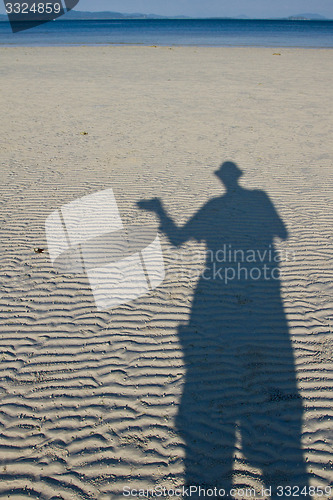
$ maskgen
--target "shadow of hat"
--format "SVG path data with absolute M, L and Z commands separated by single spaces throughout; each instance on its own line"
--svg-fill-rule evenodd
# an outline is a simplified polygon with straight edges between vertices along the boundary
M 224 180 L 235 180 L 242 176 L 244 172 L 234 163 L 229 161 L 223 163 L 218 170 L 217 170 L 213 173 L 218 176 L 220 178 Z

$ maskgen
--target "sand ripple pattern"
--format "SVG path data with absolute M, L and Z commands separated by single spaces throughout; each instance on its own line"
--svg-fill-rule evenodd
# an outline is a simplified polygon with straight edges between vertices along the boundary
M 120 497 L 124 486 L 151 488 L 158 485 L 171 487 L 183 484 L 185 448 L 174 424 L 186 373 L 177 331 L 179 324 L 188 322 L 197 274 L 204 264 L 197 251 L 204 249 L 192 241 L 176 250 L 163 238 L 166 278 L 158 290 L 105 314 L 96 311 L 87 277 L 58 274 L 51 266 L 47 251 L 35 255 L 34 247 L 46 248 L 44 223 L 47 216 L 62 205 L 90 193 L 113 187 L 124 222 L 157 224 L 152 215 L 138 211 L 134 202 L 142 198 L 161 196 L 173 217 L 181 224 L 221 189 L 211 172 L 226 158 L 235 161 L 245 170 L 244 187 L 266 190 L 289 229 L 290 239 L 277 245 L 295 254 L 295 259 L 282 262 L 282 293 L 294 349 L 298 382 L 304 405 L 303 446 L 312 485 L 325 486 L 333 483 L 333 299 L 332 220 L 333 196 L 331 169 L 332 106 L 329 51 L 301 51 L 285 49 L 281 57 L 273 57 L 271 49 L 99 48 L 2 49 L 5 83 L 2 94 L 4 115 L 9 117 L 7 129 L 2 123 L 2 137 L 6 137 L 0 199 L 0 290 L 0 498 L 21 499 L 105 500 Z M 260 472 L 247 462 L 239 440 L 235 451 L 234 484 L 261 486 Z M 280 437 L 277 429 L 275 437 L 278 446 Z M 233 373 L 227 381 L 232 387 Z

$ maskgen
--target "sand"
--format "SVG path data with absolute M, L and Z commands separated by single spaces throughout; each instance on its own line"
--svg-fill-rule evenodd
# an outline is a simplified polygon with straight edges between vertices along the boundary
M 190 240 L 178 249 L 160 232 L 166 271 L 165 281 L 151 293 L 107 312 L 96 311 L 86 275 L 62 275 L 52 268 L 43 224 L 51 212 L 76 199 L 112 187 L 124 223 L 159 225 L 155 214 L 137 208 L 137 200 L 159 197 L 173 219 L 181 226 L 212 198 L 222 195 L 224 189 L 214 172 L 225 161 L 235 162 L 244 174 L 239 182 L 244 188 L 262 190 L 268 195 L 289 233 L 288 240 L 276 239 L 276 248 L 294 253 L 296 259 L 282 260 L 281 294 L 296 368 L 297 384 L 303 407 L 301 445 L 310 485 L 321 488 L 332 484 L 333 410 L 333 312 L 332 219 L 333 199 L 332 166 L 332 54 L 331 50 L 250 48 L 75 47 L 69 48 L 1 48 L 1 137 L 2 147 L 0 240 L 1 282 L 1 371 L 0 394 L 1 497 L 16 498 L 98 499 L 121 498 L 123 488 L 177 487 L 185 483 L 187 443 L 177 428 L 177 417 L 187 369 L 179 333 L 189 323 L 198 270 L 202 269 L 204 241 Z M 232 484 L 236 487 L 252 486 L 259 493 L 264 484 L 260 461 L 248 459 L 237 421 Z M 204 372 L 193 392 L 198 411 L 220 394 L 207 396 Z M 270 434 L 270 447 L 287 449 L 287 438 L 277 424 Z M 275 317 L 263 290 L 255 317 Z M 208 429 L 197 437 L 211 454 L 209 422 L 201 422 Z M 236 379 L 235 365 L 229 370 L 224 367 L 225 386 L 232 387 Z M 207 357 L 212 362 L 221 355 L 212 342 Z M 202 305 L 202 316 L 212 315 L 212 300 Z M 284 408 L 285 425 L 293 421 L 293 409 Z M 226 317 L 236 310 L 227 301 L 222 310 Z M 282 461 L 293 467 L 293 456 L 289 449 Z M 284 351 L 278 336 L 272 352 Z M 239 299 L 240 317 L 247 306 Z M 304 470 L 297 484 L 306 484 Z M 216 446 L 217 461 L 223 452 Z M 36 254 L 34 248 L 46 249 Z

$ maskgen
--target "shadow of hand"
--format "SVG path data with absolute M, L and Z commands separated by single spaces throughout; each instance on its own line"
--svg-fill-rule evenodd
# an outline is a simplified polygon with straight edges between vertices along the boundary
M 151 199 L 145 200 L 141 200 L 137 202 L 137 206 L 141 209 L 158 213 L 161 211 L 162 206 L 161 201 L 157 198 L 153 198 Z

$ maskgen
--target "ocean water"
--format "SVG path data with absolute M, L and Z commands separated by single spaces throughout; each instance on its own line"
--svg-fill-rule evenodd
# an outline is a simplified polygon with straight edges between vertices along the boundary
M 174 45 L 189 46 L 249 46 L 282 47 L 333 48 L 333 21 L 282 21 L 250 20 L 226 20 L 212 19 L 196 20 L 192 19 L 180 20 L 124 20 L 68 21 L 59 19 L 15 34 L 11 32 L 9 23 L 0 21 L 0 45 L 11 46 L 104 45 L 114 44 L 157 45 L 170 46 Z

